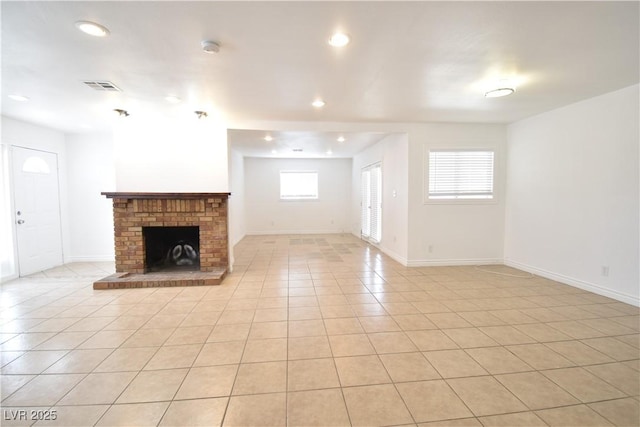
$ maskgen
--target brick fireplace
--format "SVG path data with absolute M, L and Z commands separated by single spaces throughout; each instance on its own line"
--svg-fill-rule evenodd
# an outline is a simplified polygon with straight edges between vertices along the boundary
M 164 286 L 214 285 L 221 282 L 229 267 L 227 202 L 229 193 L 138 193 L 110 192 L 101 194 L 113 200 L 115 253 L 116 257 L 116 274 L 94 283 L 94 289 Z M 160 236 L 164 233 L 167 237 L 155 237 L 151 240 L 148 236 Z M 186 257 L 185 253 L 189 253 L 192 262 Z

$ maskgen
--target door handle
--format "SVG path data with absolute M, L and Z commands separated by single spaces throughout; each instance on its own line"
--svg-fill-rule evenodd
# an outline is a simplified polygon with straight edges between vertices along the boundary
M 16 221 L 19 225 L 24 223 L 25 221 L 21 219 L 20 219 Z

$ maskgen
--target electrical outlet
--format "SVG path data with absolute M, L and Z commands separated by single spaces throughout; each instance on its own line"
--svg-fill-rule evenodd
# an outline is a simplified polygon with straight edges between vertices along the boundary
M 609 275 L 609 266 L 602 266 L 601 269 L 601 275 L 605 277 L 608 277 Z

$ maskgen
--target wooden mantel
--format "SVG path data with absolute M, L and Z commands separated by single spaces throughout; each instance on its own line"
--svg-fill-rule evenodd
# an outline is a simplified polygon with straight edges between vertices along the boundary
M 219 197 L 228 197 L 232 193 L 170 193 L 148 192 L 101 192 L 102 195 L 112 199 L 116 198 L 121 199 L 199 199 L 203 199 Z

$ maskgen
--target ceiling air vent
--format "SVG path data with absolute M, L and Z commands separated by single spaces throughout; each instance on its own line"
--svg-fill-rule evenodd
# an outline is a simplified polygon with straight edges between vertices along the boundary
M 121 90 L 113 83 L 109 81 L 84 81 L 83 83 L 89 87 L 95 90 L 102 91 L 116 91 L 120 92 Z
M 301 148 L 295 148 L 291 151 L 296 152 L 303 152 L 303 149 Z

